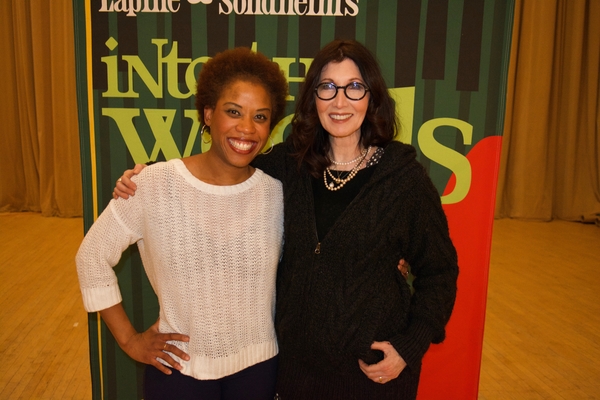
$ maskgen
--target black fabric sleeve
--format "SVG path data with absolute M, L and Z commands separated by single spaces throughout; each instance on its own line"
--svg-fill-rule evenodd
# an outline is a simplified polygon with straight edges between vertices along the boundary
M 267 154 L 260 154 L 252 161 L 251 165 L 262 170 L 269 175 L 283 182 L 285 173 L 285 164 L 287 151 L 286 150 L 286 143 L 279 143 L 273 147 L 272 151 Z
M 412 210 L 407 211 L 412 215 L 409 219 L 412 226 L 406 249 L 406 259 L 411 266 L 411 271 L 415 278 L 413 282 L 414 293 L 411 299 L 408 330 L 390 339 L 393 346 L 410 366 L 418 365 L 431 343 L 441 343 L 445 337 L 445 328 L 453 309 L 457 291 L 458 263 L 456 250 L 450 238 L 447 220 L 441 205 L 440 197 L 424 169 L 419 165 L 415 170 L 415 183 L 407 202 Z

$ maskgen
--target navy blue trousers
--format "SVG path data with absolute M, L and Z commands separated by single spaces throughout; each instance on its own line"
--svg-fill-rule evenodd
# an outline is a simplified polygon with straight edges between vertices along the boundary
M 265 361 L 247 368 L 232 375 L 214 380 L 199 380 L 182 374 L 175 369 L 171 369 L 172 375 L 167 375 L 150 365 L 146 365 L 144 381 L 144 400 L 151 400 L 247 400 L 273 400 L 275 392 L 275 385 L 277 369 L 277 357 Z

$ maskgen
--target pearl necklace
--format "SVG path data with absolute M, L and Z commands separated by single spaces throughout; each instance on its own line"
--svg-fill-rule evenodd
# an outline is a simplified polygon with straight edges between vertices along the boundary
M 346 178 L 335 177 L 332 173 L 329 167 L 325 168 L 323 175 L 324 177 L 324 183 L 326 188 L 331 191 L 336 191 L 342 188 L 347 183 L 356 176 L 362 164 L 371 149 L 370 145 L 369 148 L 362 152 L 361 156 L 352 162 L 358 162 L 354 168 L 350 172 Z M 332 181 L 328 183 L 327 176 L 331 177 Z
M 332 164 L 339 165 L 349 165 L 354 163 L 364 156 L 365 152 L 368 149 L 363 149 L 363 150 L 359 156 L 352 160 L 345 162 L 339 162 L 332 159 L 331 160 Z

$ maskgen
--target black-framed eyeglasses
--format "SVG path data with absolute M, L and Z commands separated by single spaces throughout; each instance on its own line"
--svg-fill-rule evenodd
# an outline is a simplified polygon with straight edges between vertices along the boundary
M 338 86 L 332 82 L 326 82 L 320 84 L 316 86 L 315 91 L 317 97 L 322 100 L 331 100 L 337 96 L 338 90 L 343 89 L 346 97 L 351 100 L 357 101 L 363 99 L 366 95 L 369 90 L 364 84 L 357 82 L 352 82 L 345 86 Z

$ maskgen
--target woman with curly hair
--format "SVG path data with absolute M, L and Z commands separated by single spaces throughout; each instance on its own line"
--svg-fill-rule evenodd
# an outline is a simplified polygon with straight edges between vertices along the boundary
M 84 238 L 76 258 L 80 284 L 86 310 L 92 312 L 99 311 L 120 347 L 133 359 L 146 364 L 144 394 L 145 400 L 160 399 L 273 399 L 278 349 L 274 326 L 276 268 L 281 254 L 283 234 L 283 207 L 281 183 L 249 164 L 266 145 L 271 130 L 283 116 L 288 83 L 279 67 L 262 55 L 243 48 L 222 52 L 205 64 L 198 79 L 196 105 L 204 134 L 209 132 L 212 143 L 210 150 L 201 154 L 154 164 L 135 177 L 140 189 L 132 200 L 112 200 Z M 113 269 L 125 248 L 137 242 L 147 275 L 158 298 L 160 309 L 158 321 L 144 332 L 137 332 L 123 309 L 121 295 Z
M 281 400 L 370 399 L 416 399 L 422 359 L 430 344 L 441 342 L 454 305 L 458 272 L 457 255 L 449 235 L 447 221 L 437 192 L 426 172 L 416 159 L 416 150 L 411 146 L 395 141 L 398 125 L 395 109 L 376 59 L 365 46 L 355 41 L 335 40 L 319 51 L 308 70 L 296 106 L 291 135 L 268 155 L 257 157 L 253 164 L 282 182 L 284 195 L 284 249 L 277 276 L 276 328 L 280 351 L 278 363 L 277 396 Z M 134 171 L 128 170 L 115 190 L 117 195 L 128 196 L 135 187 L 127 179 Z M 402 259 L 408 261 L 413 278 L 411 287 L 406 279 L 408 272 L 397 262 Z

